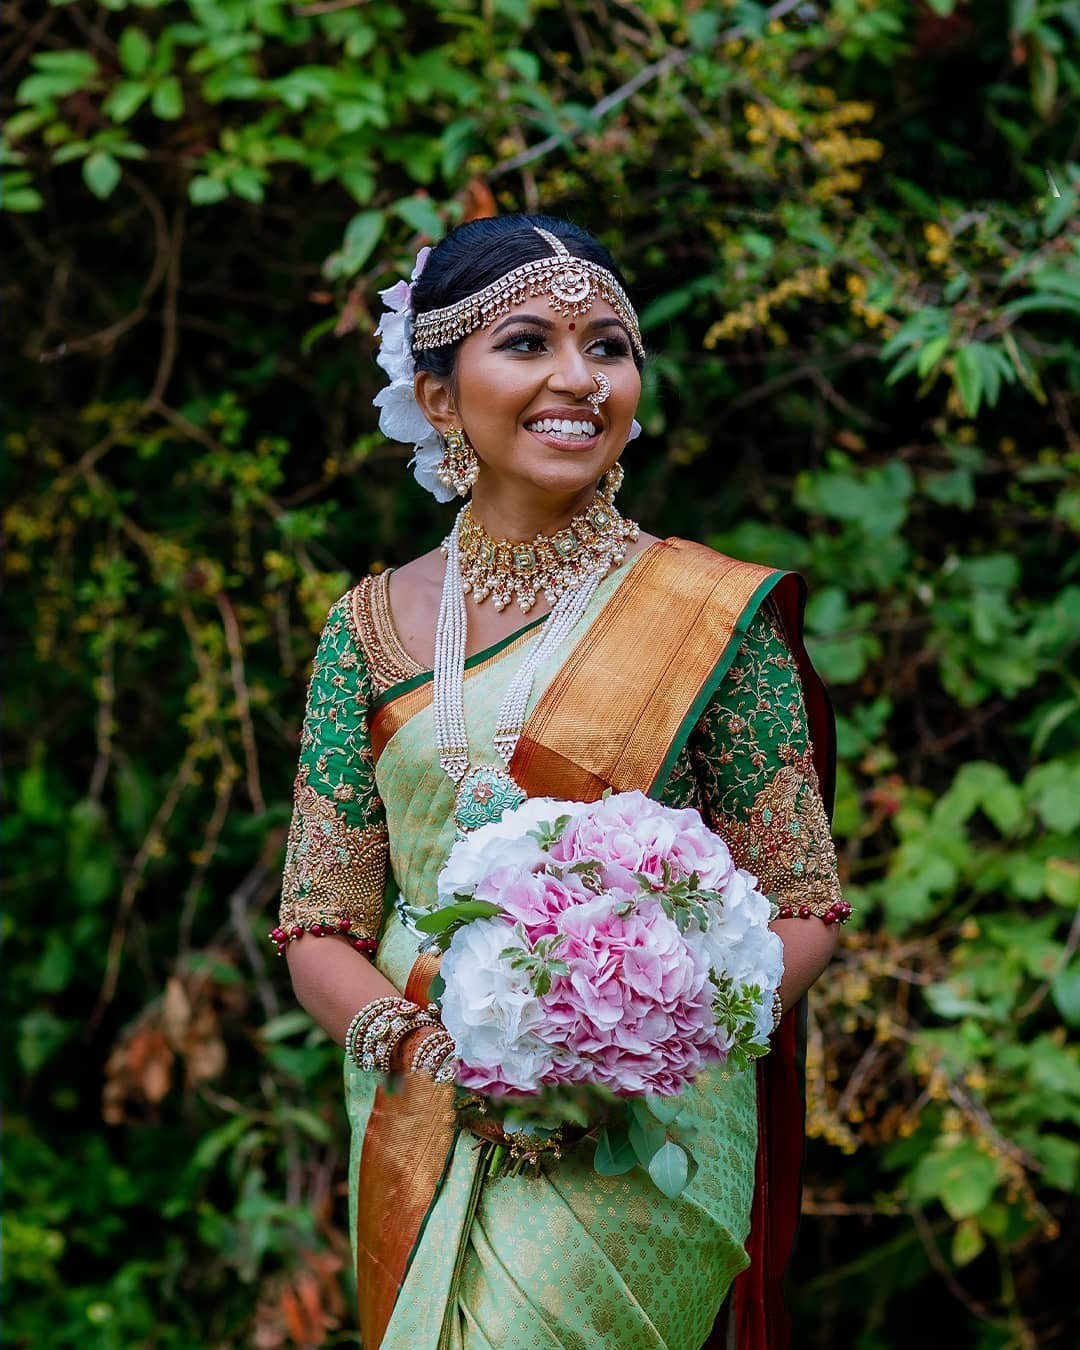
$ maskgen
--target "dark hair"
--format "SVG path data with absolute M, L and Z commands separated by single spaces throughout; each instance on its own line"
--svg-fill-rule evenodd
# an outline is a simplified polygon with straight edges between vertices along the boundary
M 598 263 L 611 272 L 625 291 L 625 282 L 609 251 L 587 231 L 564 219 L 543 215 L 516 214 L 471 220 L 453 229 L 433 250 L 422 273 L 413 286 L 411 308 L 413 315 L 448 306 L 473 294 L 522 264 L 551 256 L 551 248 L 536 231 L 537 226 L 558 237 L 573 256 Z M 460 341 L 443 347 L 413 353 L 417 370 L 425 370 L 447 380 L 452 377 Z M 642 363 L 635 352 L 634 359 L 640 370 Z

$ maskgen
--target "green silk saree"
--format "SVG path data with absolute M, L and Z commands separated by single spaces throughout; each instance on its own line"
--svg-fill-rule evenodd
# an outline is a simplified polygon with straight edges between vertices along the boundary
M 587 1142 L 536 1174 L 485 1182 L 480 1141 L 437 1121 L 446 1100 L 389 1096 L 348 1061 L 344 1080 L 352 1137 L 350 1213 L 366 1345 L 402 1350 L 603 1346 L 695 1350 L 707 1343 L 734 1280 L 747 1266 L 752 1203 L 762 1190 L 759 1074 L 714 1068 L 690 1086 L 678 1124 L 693 1123 L 699 1171 L 676 1201 L 666 1199 L 640 1170 L 609 1179 L 595 1174 Z M 642 608 L 647 588 L 629 584 L 649 570 L 665 545 L 655 545 L 604 579 L 578 629 L 536 676 L 516 776 L 531 795 L 595 797 L 603 786 L 639 787 L 670 806 L 695 805 L 769 891 L 821 914 L 837 896 L 835 861 L 807 719 L 807 703 L 818 695 L 797 636 L 770 594 L 783 576 L 760 569 L 711 587 L 726 592 L 716 638 L 690 646 L 706 620 L 690 609 L 674 648 Z M 370 577 L 330 611 L 309 691 L 282 909 L 282 927 L 348 919 L 352 930 L 379 937 L 377 966 L 402 991 L 417 963 L 416 942 L 381 894 L 389 861 L 388 899 L 399 893 L 411 905 L 431 904 L 438 872 L 453 841 L 453 786 L 437 764 L 430 702 L 430 673 L 410 668 Z M 492 739 L 496 711 L 542 620 L 467 662 L 465 704 L 473 763 L 497 762 Z M 607 691 L 609 722 L 574 721 L 574 693 L 594 702 L 596 688 Z M 392 1185 L 371 1189 L 371 1167 L 381 1157 L 394 1165 Z M 626 712 L 639 685 L 656 696 Z M 681 590 L 661 598 L 664 614 L 679 607 Z M 641 637 L 629 651 L 614 620 Z M 606 631 L 608 669 L 593 636 Z M 739 1335 L 740 1346 L 780 1344 Z M 693 570 L 703 560 L 692 554 L 677 563 Z M 560 733 L 558 716 L 570 708 L 570 721 Z

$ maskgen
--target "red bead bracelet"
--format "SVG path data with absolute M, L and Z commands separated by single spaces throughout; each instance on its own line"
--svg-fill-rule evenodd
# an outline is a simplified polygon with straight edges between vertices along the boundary
M 307 925 L 296 924 L 287 930 L 277 926 L 268 933 L 269 939 L 276 944 L 279 955 L 283 955 L 290 940 L 302 938 L 306 932 L 316 937 L 335 936 L 348 936 L 353 924 L 348 918 L 332 923 L 313 922 Z M 350 938 L 350 944 L 358 951 L 371 957 L 377 951 L 378 943 L 377 938 L 365 937 Z
M 829 925 L 846 922 L 850 917 L 853 911 L 851 906 L 846 900 L 839 900 L 834 902 L 825 913 L 819 916 L 825 924 Z M 813 909 L 808 905 L 797 906 L 783 905 L 778 908 L 777 919 L 786 919 L 794 917 L 805 919 L 815 917 Z

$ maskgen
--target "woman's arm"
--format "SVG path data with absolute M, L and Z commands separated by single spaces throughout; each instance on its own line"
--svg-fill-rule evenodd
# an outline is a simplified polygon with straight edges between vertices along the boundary
M 777 920 L 770 924 L 771 929 L 779 935 L 784 945 L 784 973 L 780 988 L 781 1001 L 785 1010 L 794 1005 L 820 977 L 832 958 L 838 941 L 837 926 L 826 926 L 818 917 L 807 920 L 797 919 Z
M 785 1008 L 791 1008 L 823 973 L 839 940 L 836 906 L 843 904 L 829 823 L 818 785 L 798 670 L 769 602 L 755 617 L 726 677 L 692 733 L 688 747 L 704 818 L 730 845 L 735 862 L 758 876 L 760 888 L 791 914 L 770 924 L 784 944 L 784 975 L 779 994 Z
M 355 944 L 371 944 L 379 939 L 383 921 L 389 845 L 384 807 L 377 791 L 367 718 L 372 688 L 359 637 L 352 629 L 352 592 L 332 606 L 320 639 L 308 687 L 282 889 L 278 928 L 288 937 L 287 962 L 298 1001 L 338 1044 L 344 1044 L 345 1032 L 356 1010 L 377 997 L 402 995 Z M 404 1061 L 429 1029 L 424 1027 L 406 1038 L 395 1055 L 395 1066 Z
M 381 997 L 401 997 L 401 993 L 368 959 L 339 939 L 306 939 L 289 943 L 287 959 L 294 992 L 301 1005 L 335 1042 L 343 1046 L 348 1025 L 356 1011 L 364 1004 Z

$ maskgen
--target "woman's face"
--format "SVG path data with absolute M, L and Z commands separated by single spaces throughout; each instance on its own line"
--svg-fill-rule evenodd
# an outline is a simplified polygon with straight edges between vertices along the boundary
M 580 493 L 598 480 L 619 457 L 627 441 L 642 386 L 626 330 L 607 303 L 597 299 L 586 314 L 572 318 L 557 314 L 542 297 L 527 301 L 496 322 L 467 336 L 459 350 L 452 395 L 454 423 L 463 426 L 480 460 L 479 490 L 486 485 L 568 495 Z M 599 391 L 596 376 L 602 373 L 610 383 L 611 393 L 594 411 L 586 397 Z

